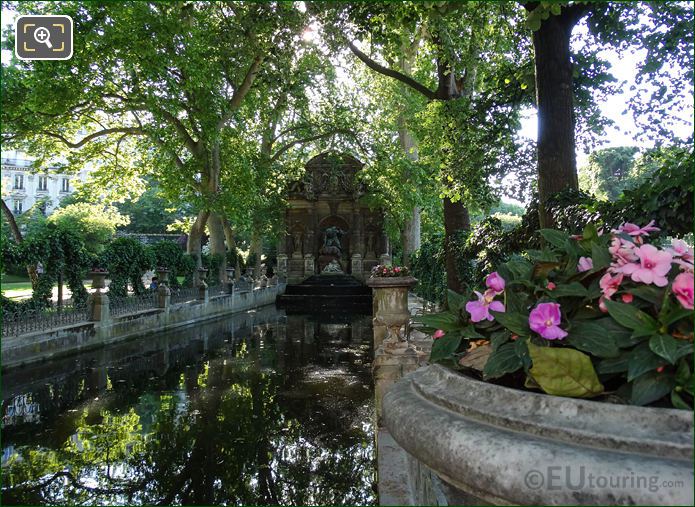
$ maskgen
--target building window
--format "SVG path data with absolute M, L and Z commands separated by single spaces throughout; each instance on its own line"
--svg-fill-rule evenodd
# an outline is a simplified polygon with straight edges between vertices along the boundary
M 14 179 L 14 189 L 24 189 L 24 181 L 23 174 L 15 174 Z
M 70 188 L 69 178 L 63 178 L 62 180 L 61 191 L 64 192 L 69 192 Z
M 47 189 L 48 176 L 39 176 L 38 179 L 38 190 L 41 191 L 46 191 Z
M 18 215 L 22 214 L 23 210 L 23 201 L 19 200 L 15 200 L 13 203 L 13 214 Z

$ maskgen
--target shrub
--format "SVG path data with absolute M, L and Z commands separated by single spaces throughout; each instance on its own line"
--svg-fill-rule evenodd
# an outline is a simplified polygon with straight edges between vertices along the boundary
M 132 285 L 134 293 L 139 294 L 144 292 L 145 288 L 142 282 L 142 276 L 144 272 L 154 267 L 155 262 L 151 252 L 135 239 L 123 237 L 115 240 L 108 244 L 101 256 L 101 264 L 108 269 L 110 278 L 109 293 L 115 296 L 126 296 L 128 291 L 128 282 Z

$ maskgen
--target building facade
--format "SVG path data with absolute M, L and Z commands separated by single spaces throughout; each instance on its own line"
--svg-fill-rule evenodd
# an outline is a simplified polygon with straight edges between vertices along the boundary
M 20 215 L 28 210 L 38 202 L 45 202 L 44 212 L 47 216 L 57 207 L 63 198 L 73 193 L 77 182 L 85 182 L 91 170 L 85 169 L 76 174 L 61 174 L 52 169 L 36 172 L 31 166 L 31 159 L 21 152 L 17 151 L 3 151 L 1 155 L 2 165 L 2 198 L 15 216 Z

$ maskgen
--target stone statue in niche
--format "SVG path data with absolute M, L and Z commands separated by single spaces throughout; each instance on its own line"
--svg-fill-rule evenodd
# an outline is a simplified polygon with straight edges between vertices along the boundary
M 374 246 L 374 242 L 375 236 L 373 231 L 369 231 L 367 232 L 366 243 L 366 253 L 375 253 Z
M 302 249 L 302 232 L 300 231 L 296 231 L 292 233 L 293 241 L 293 254 L 300 254 L 301 257 Z
M 324 230 L 324 242 L 320 253 L 324 255 L 333 255 L 340 257 L 342 253 L 342 248 L 340 240 L 345 233 L 347 232 L 335 226 L 331 226 Z

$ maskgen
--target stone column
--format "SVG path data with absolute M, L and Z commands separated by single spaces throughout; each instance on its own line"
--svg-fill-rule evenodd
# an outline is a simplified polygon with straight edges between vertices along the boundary
M 286 280 L 288 275 L 288 257 L 285 253 L 277 255 L 277 274 L 281 279 Z
M 110 314 L 109 299 L 107 295 L 101 292 L 101 289 L 105 288 L 105 280 L 108 275 L 107 271 L 94 271 L 89 273 L 92 280 L 92 287 L 97 292 L 90 294 L 87 300 L 88 319 L 93 322 L 106 323 L 110 321 Z
M 407 277 L 372 277 L 367 280 L 367 285 L 373 288 L 374 306 L 374 322 L 375 356 L 372 366 L 375 384 L 375 391 L 377 415 L 377 422 L 380 426 L 382 409 L 381 405 L 384 394 L 393 384 L 405 375 L 415 370 L 426 361 L 426 354 L 407 342 L 407 329 L 410 317 L 408 309 L 408 290 L 418 282 L 414 277 Z
M 362 260 L 362 256 L 358 253 L 354 253 L 352 256 L 351 265 L 351 272 L 352 276 L 360 280 L 364 279 Z

